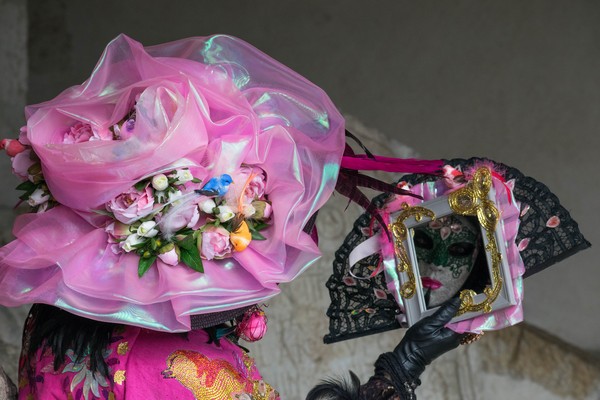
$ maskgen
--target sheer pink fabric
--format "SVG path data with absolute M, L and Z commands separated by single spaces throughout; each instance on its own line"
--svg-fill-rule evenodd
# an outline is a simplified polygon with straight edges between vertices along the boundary
M 334 189 L 344 145 L 344 121 L 323 90 L 239 39 L 223 36 L 192 38 L 147 48 L 122 34 L 110 43 L 91 76 L 84 84 L 67 89 L 53 100 L 27 108 L 27 138 L 41 160 L 48 188 L 60 205 L 44 213 L 21 215 L 14 226 L 15 240 L 0 250 L 0 304 L 11 306 L 35 302 L 49 303 L 95 320 L 118 322 L 172 332 L 190 330 L 189 315 L 231 309 L 264 301 L 279 292 L 278 283 L 291 281 L 320 256 L 317 246 L 303 228 L 311 216 L 324 204 Z M 142 278 L 137 277 L 138 255 L 112 253 L 104 229 L 108 218 L 93 212 L 143 178 L 178 167 L 187 167 L 204 182 L 212 177 L 237 170 L 242 164 L 258 165 L 267 175 L 266 191 L 273 206 L 272 226 L 263 231 L 266 241 L 253 241 L 246 250 L 235 253 L 232 259 L 204 261 L 205 273 L 197 273 L 182 265 L 170 266 L 158 260 Z M 79 121 L 89 124 L 101 136 L 126 115 L 136 100 L 135 135 L 125 140 L 97 140 L 78 143 L 63 143 L 64 132 Z

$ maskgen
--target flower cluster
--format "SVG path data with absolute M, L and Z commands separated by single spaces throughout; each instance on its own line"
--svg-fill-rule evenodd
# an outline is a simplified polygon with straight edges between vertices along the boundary
M 138 273 L 140 277 L 159 259 L 167 265 L 175 265 L 181 262 L 196 271 L 203 272 L 202 259 L 209 260 L 227 258 L 235 252 L 244 250 L 252 240 L 265 240 L 260 231 L 268 227 L 271 216 L 271 206 L 265 192 L 266 177 L 263 170 L 257 167 L 242 166 L 233 176 L 226 174 L 210 179 L 205 185 L 200 185 L 201 181 L 195 178 L 187 167 L 157 174 L 139 182 L 133 187 L 106 203 L 104 212 L 113 218 L 105 228 L 115 253 L 135 253 L 139 256 Z
M 56 203 L 49 191 L 43 176 L 40 160 L 33 150 L 31 144 L 27 138 L 27 127 L 22 127 L 18 139 L 2 139 L 0 142 L 0 149 L 5 150 L 7 154 L 11 159 L 13 173 L 24 181 L 15 188 L 25 192 L 18 198 L 22 201 L 27 202 L 34 212 L 43 212 L 57 204 Z
M 36 153 L 32 150 L 31 144 L 27 136 L 27 127 L 25 126 L 20 129 L 19 139 L 1 139 L 0 144 L 0 149 L 4 150 L 11 159 L 13 173 L 24 181 L 15 189 L 25 191 L 19 198 L 28 203 L 34 212 L 44 212 L 57 204 L 50 192 L 43 176 L 40 160 Z M 135 109 L 131 110 L 123 119 L 108 129 L 101 129 L 80 121 L 76 122 L 65 131 L 59 139 L 64 144 L 73 144 L 99 140 L 123 140 L 129 138 L 133 133 L 135 125 Z
M 105 228 L 114 253 L 134 253 L 139 255 L 138 273 L 140 277 L 159 259 L 167 265 L 175 265 L 181 262 L 198 272 L 203 272 L 202 259 L 210 260 L 231 257 L 234 252 L 244 250 L 252 240 L 265 240 L 264 236 L 259 232 L 268 227 L 272 212 L 270 203 L 265 192 L 266 176 L 263 170 L 257 167 L 243 165 L 238 171 L 210 179 L 204 186 L 195 178 L 189 168 L 181 168 L 156 174 L 140 181 L 128 190 L 118 195 L 105 204 L 105 208 L 96 212 L 111 217 Z M 43 212 L 58 204 L 52 196 L 44 179 L 40 160 L 33 150 L 27 136 L 27 128 L 23 127 L 19 139 L 2 139 L 0 146 L 11 157 L 13 172 L 25 181 L 16 188 L 25 192 L 19 198 L 28 202 L 34 212 Z M 79 121 L 68 128 L 59 139 L 63 144 L 73 144 L 99 140 L 125 140 L 133 134 L 135 127 L 135 111 L 131 111 L 118 123 L 107 129 L 100 129 Z

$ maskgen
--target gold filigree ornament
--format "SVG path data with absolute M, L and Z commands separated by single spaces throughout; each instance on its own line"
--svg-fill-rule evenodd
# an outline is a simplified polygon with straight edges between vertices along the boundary
M 448 198 L 450 207 L 455 213 L 466 216 L 477 216 L 480 225 L 484 228 L 487 241 L 485 248 L 491 259 L 491 287 L 487 286 L 483 291 L 486 297 L 481 303 L 475 303 L 474 298 L 476 294 L 473 290 L 463 290 L 460 294 L 461 304 L 457 316 L 469 312 L 483 311 L 485 313 L 491 312 L 493 303 L 501 292 L 503 283 L 500 270 L 502 256 L 498 249 L 495 233 L 496 226 L 499 220 L 500 214 L 493 201 L 487 197 L 492 186 L 492 176 L 490 170 L 485 167 L 481 167 L 475 173 L 471 181 L 464 187 L 450 194 Z
M 424 216 L 428 217 L 433 220 L 435 216 L 434 212 L 424 207 L 416 206 L 410 206 L 406 203 L 402 203 L 402 210 L 393 224 L 390 224 L 389 228 L 392 232 L 394 236 L 394 245 L 396 257 L 398 261 L 397 269 L 399 273 L 407 273 L 408 281 L 403 284 L 400 289 L 401 296 L 407 299 L 413 297 L 416 291 L 416 281 L 414 272 L 408 254 L 403 242 L 407 239 L 408 234 L 408 230 L 405 225 L 405 220 L 412 216 L 417 222 L 421 221 Z

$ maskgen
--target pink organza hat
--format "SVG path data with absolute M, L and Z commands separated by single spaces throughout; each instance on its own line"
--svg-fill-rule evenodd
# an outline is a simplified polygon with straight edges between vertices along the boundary
M 334 191 L 345 146 L 344 121 L 325 93 L 315 85 L 241 40 L 221 35 L 186 39 L 147 48 L 123 34 L 110 42 L 90 78 L 80 85 L 69 88 L 50 101 L 26 108 L 27 123 L 17 140 L 3 140 L 2 146 L 12 158 L 13 172 L 23 180 L 21 200 L 29 203 L 33 212 L 17 217 L 13 232 L 16 239 L 0 250 L 0 303 L 7 306 L 44 302 L 95 320 L 127 324 L 172 332 L 190 330 L 190 315 L 216 313 L 250 307 L 279 293 L 279 282 L 289 282 L 319 258 L 319 250 L 310 234 L 311 218 Z

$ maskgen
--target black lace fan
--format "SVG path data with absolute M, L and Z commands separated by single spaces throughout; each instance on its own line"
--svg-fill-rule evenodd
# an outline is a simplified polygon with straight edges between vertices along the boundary
M 501 172 L 506 180 L 515 179 L 514 196 L 521 204 L 521 222 L 516 240 L 524 248 L 521 253 L 526 270 L 524 277 L 532 275 L 590 246 L 590 244 L 579 231 L 577 223 L 572 219 L 568 211 L 560 204 L 559 200 L 544 184 L 522 174 L 519 170 L 500 163 L 480 158 L 472 158 L 467 160 L 461 159 L 450 160 L 445 163 L 463 171 L 480 164 L 494 164 L 496 170 Z M 369 279 L 355 279 L 349 274 L 348 258 L 351 251 L 359 244 L 369 238 L 368 229 L 372 219 L 371 214 L 365 213 L 357 219 L 352 230 L 336 253 L 333 265 L 333 273 L 327 283 L 331 299 L 327 314 L 330 319 L 329 333 L 324 338 L 324 343 L 331 343 L 400 328 L 396 316 L 401 312 L 391 293 L 387 290 L 384 274 L 381 273 Z M 353 275 L 358 276 L 370 276 L 379 262 L 380 255 L 375 254 L 358 262 L 353 268 Z M 401 178 L 412 185 L 440 178 L 429 175 L 414 174 Z M 384 194 L 376 197 L 373 201 L 374 208 L 381 207 L 389 195 Z

